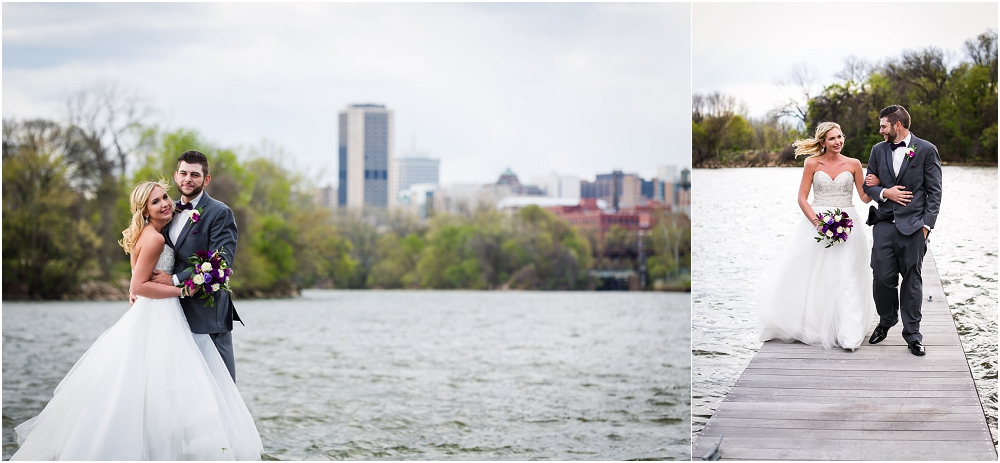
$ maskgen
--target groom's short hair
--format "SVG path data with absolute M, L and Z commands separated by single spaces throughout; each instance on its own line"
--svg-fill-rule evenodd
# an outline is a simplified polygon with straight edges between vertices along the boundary
M 899 105 L 890 105 L 880 111 L 880 118 L 887 118 L 887 120 L 890 125 L 894 125 L 897 121 L 901 123 L 903 127 L 908 130 L 910 126 L 910 116 L 903 106 Z
M 209 163 L 207 157 L 201 152 L 194 150 L 185 152 L 179 156 L 177 165 L 179 166 L 180 162 L 185 162 L 191 164 L 200 164 L 203 169 L 202 175 L 209 176 Z

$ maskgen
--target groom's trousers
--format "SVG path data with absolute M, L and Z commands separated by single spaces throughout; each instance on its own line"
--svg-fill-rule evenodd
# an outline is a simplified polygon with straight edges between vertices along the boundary
M 871 266 L 873 273 L 873 295 L 881 326 L 894 326 L 901 318 L 903 339 L 907 342 L 922 341 L 922 335 L 918 332 L 921 319 L 922 293 L 922 263 L 926 250 L 926 241 L 922 230 L 918 230 L 911 235 L 903 235 L 892 222 L 884 221 L 875 224 L 872 231 L 873 239 Z
M 235 364 L 232 341 L 232 331 L 222 333 L 211 333 L 210 336 L 221 356 L 234 382 L 236 381 Z

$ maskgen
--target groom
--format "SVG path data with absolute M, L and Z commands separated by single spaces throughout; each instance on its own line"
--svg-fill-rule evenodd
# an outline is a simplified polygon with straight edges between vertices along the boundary
M 873 243 L 871 265 L 873 272 L 873 295 L 880 321 L 869 340 L 869 344 L 875 344 L 885 339 L 889 329 L 902 318 L 902 335 L 913 355 L 926 355 L 919 329 L 921 319 L 922 287 L 921 269 L 928 236 L 935 224 L 940 208 L 942 192 L 942 174 L 940 156 L 934 145 L 909 133 L 910 115 L 902 106 L 892 105 L 880 111 L 880 133 L 886 139 L 872 148 L 868 164 L 868 175 L 864 189 L 866 194 L 878 201 L 878 207 L 871 206 L 867 223 L 872 226 Z
M 187 151 L 178 158 L 177 168 L 174 174 L 174 180 L 181 193 L 181 200 L 174 204 L 178 212 L 168 227 L 163 230 L 167 243 L 175 250 L 175 263 L 173 275 L 155 271 L 152 280 L 159 283 L 177 286 L 190 277 L 188 258 L 200 250 L 212 252 L 222 249 L 225 253 L 223 257 L 231 268 L 235 258 L 238 236 L 234 215 L 227 205 L 210 197 L 204 189 L 211 181 L 207 156 L 197 151 Z M 241 322 L 228 291 L 219 291 L 214 294 L 214 307 L 208 306 L 208 299 L 202 299 L 199 294 L 189 297 L 181 297 L 180 303 L 193 333 L 209 334 L 235 382 L 235 364 L 232 341 L 233 320 Z M 197 220 L 193 219 L 195 211 L 198 215 Z

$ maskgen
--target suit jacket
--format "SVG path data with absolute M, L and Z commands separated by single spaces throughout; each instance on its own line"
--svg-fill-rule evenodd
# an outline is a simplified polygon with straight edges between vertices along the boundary
M 905 156 L 898 175 L 892 173 L 892 153 L 888 142 L 884 141 L 877 144 L 872 148 L 868 165 L 868 173 L 873 173 L 880 179 L 880 186 L 864 186 L 865 193 L 877 201 L 879 205 L 871 208 L 868 220 L 869 225 L 885 220 L 893 220 L 897 229 L 903 234 L 908 236 L 920 230 L 925 225 L 933 229 L 940 210 L 942 191 L 942 178 L 941 161 L 937 148 L 932 144 L 911 134 L 911 142 L 910 147 L 915 149 L 914 157 Z M 889 200 L 878 202 L 881 191 L 900 184 L 913 194 L 911 201 L 905 207 Z
M 237 249 L 238 232 L 233 213 L 227 205 L 210 197 L 205 191 L 196 209 L 204 209 L 197 224 L 188 219 L 175 244 L 169 237 L 169 225 L 163 231 L 168 244 L 174 249 L 176 255 L 175 260 L 174 273 L 181 283 L 191 277 L 192 272 L 186 270 L 190 265 L 187 260 L 199 250 L 212 252 L 222 249 L 224 253 L 223 259 L 232 267 Z M 207 299 L 202 299 L 200 294 L 190 297 L 181 298 L 180 302 L 193 333 L 224 333 L 232 330 L 234 320 L 241 322 L 229 293 L 221 291 L 214 294 L 214 307 L 209 307 Z

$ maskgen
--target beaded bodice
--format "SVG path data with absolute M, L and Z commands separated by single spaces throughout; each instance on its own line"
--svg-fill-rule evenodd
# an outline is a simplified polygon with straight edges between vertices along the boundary
M 813 190 L 813 198 L 812 205 L 820 206 L 839 207 L 853 207 L 853 199 L 854 177 L 849 171 L 845 171 L 832 178 L 825 172 L 817 171 L 814 173 L 812 186 Z
M 175 261 L 175 252 L 169 245 L 165 245 L 154 268 L 155 270 L 159 270 L 168 273 L 172 273 Z

